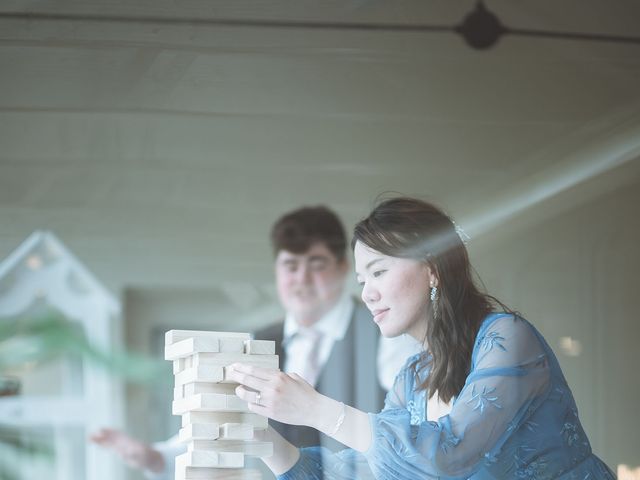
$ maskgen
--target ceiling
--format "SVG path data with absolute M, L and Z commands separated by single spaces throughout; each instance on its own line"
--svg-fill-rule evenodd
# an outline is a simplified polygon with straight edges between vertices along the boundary
M 271 254 L 267 240 L 269 227 L 280 213 L 302 204 L 327 203 L 339 211 L 349 226 L 367 212 L 380 192 L 395 191 L 434 199 L 448 208 L 473 235 L 483 238 L 515 216 L 534 220 L 640 181 L 640 45 L 506 36 L 492 50 L 473 51 L 455 34 L 231 24 L 235 22 L 325 22 L 451 25 L 459 23 L 476 2 L 439 0 L 263 1 L 4 1 L 0 5 L 0 258 L 8 254 L 35 229 L 50 229 L 115 293 L 124 288 L 206 288 L 237 283 L 271 284 Z M 636 1 L 572 0 L 485 1 L 510 28 L 639 36 L 640 3 Z

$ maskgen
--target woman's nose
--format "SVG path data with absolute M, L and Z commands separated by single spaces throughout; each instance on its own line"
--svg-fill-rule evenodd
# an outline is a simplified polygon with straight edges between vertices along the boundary
M 379 299 L 379 295 L 377 290 L 366 284 L 364 284 L 362 290 L 361 297 L 364 303 L 367 304 L 373 303 Z

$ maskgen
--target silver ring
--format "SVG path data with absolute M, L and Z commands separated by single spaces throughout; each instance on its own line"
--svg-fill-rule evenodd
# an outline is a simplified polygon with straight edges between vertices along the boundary
M 257 405 L 260 405 L 261 395 L 261 393 L 259 392 L 256 393 L 255 402 L 253 402 Z

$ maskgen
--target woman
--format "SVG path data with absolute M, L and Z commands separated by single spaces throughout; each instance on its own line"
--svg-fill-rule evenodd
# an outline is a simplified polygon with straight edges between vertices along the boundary
M 250 403 L 250 410 L 286 423 L 311 425 L 351 448 L 333 455 L 319 448 L 298 450 L 271 432 L 266 435 L 275 442 L 275 455 L 264 460 L 281 479 L 316 478 L 354 478 L 354 461 L 361 477 L 414 480 L 419 478 L 522 479 L 614 479 L 613 473 L 594 455 L 578 419 L 576 405 L 552 350 L 533 326 L 512 311 L 494 312 L 501 304 L 492 297 L 480 292 L 473 282 L 467 252 L 452 221 L 438 208 L 417 199 L 397 198 L 383 202 L 355 227 L 353 244 L 357 277 L 362 287 L 362 297 L 383 335 L 391 337 L 406 333 L 423 342 L 425 351 L 409 359 L 388 395 L 382 413 L 367 414 L 319 395 L 298 376 L 235 364 L 231 376 L 241 384 L 236 393 Z M 433 411 L 439 400 L 442 411 L 435 416 Z

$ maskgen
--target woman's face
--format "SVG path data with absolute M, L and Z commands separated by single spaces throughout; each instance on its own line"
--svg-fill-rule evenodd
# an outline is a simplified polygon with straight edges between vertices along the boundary
M 373 319 L 385 337 L 394 337 L 406 332 L 420 342 L 425 338 L 430 288 L 431 283 L 437 286 L 437 281 L 428 265 L 417 260 L 387 256 L 370 248 L 358 241 L 354 249 L 356 278 L 362 287 L 362 299 L 373 315 Z

